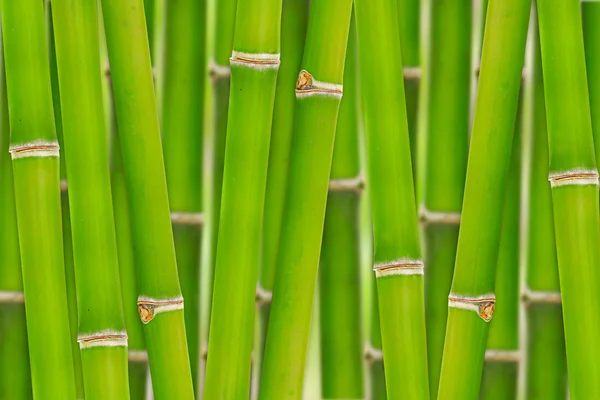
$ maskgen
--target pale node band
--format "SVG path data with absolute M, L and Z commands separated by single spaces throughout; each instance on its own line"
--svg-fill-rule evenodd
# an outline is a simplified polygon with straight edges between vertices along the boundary
M 303 69 L 300 72 L 296 84 L 296 98 L 298 99 L 315 96 L 320 96 L 341 98 L 343 94 L 343 86 L 339 84 L 324 82 L 316 80 L 311 73 Z
M 171 311 L 184 310 L 184 301 L 183 297 L 170 298 L 164 299 L 156 299 L 145 296 L 140 296 L 137 301 L 138 307 L 138 312 L 143 323 L 147 324 L 152 321 L 157 314 Z
M 450 293 L 448 300 L 448 307 L 453 308 L 462 309 L 475 312 L 481 318 L 488 323 L 492 319 L 496 300 L 494 293 L 489 293 L 478 296 L 464 296 Z
M 4 291 L 0 290 L 0 304 L 20 304 L 24 303 L 24 296 L 23 292 L 19 291 Z
M 364 176 L 360 175 L 353 178 L 342 178 L 334 179 L 330 180 L 328 188 L 329 192 L 362 192 L 365 186 Z
M 233 51 L 230 60 L 230 65 L 254 69 L 260 71 L 270 69 L 278 69 L 280 62 L 280 53 L 273 54 L 271 53 L 248 53 L 236 51 Z
M 461 220 L 461 212 L 450 212 L 434 211 L 428 210 L 425 206 L 421 206 L 419 210 L 419 218 L 421 222 L 425 225 L 436 224 L 455 225 L 459 225 Z
M 404 259 L 400 259 L 389 262 L 376 263 L 373 268 L 376 274 L 376 278 L 398 275 L 408 276 L 411 275 L 424 275 L 424 266 L 422 260 Z
M 220 65 L 215 62 L 212 58 L 209 64 L 209 73 L 210 77 L 214 80 L 224 79 L 228 79 L 230 77 L 231 73 L 230 67 L 225 65 Z
M 46 157 L 59 157 L 59 146 L 58 142 L 53 142 L 38 140 L 31 142 L 10 146 L 9 151 L 13 160 L 17 159 L 33 157 L 45 158 Z
M 84 349 L 96 347 L 127 347 L 127 333 L 124 331 L 105 330 L 87 334 L 80 334 L 77 340 L 82 350 Z
M 584 169 L 580 168 L 564 171 L 549 174 L 549 179 L 552 188 L 563 186 L 579 186 L 592 185 L 599 186 L 599 179 L 597 170 Z

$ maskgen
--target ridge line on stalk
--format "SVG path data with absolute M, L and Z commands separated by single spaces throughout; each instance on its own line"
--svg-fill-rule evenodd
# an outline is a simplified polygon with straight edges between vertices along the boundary
M 36 157 L 59 157 L 59 145 L 57 141 L 36 140 L 28 142 L 9 146 L 9 151 L 13 160 L 21 158 Z
M 24 293 L 21 291 L 10 291 L 0 290 L 0 304 L 23 304 L 24 302 Z
M 373 269 L 376 273 L 377 278 L 396 275 L 424 275 L 424 266 L 422 260 L 419 260 L 404 258 L 399 259 L 387 262 L 379 262 L 374 265 Z
M 280 53 L 249 53 L 237 51 L 234 50 L 230 59 L 230 65 L 234 65 L 262 71 L 268 69 L 278 69 L 280 62 Z
M 117 331 L 110 329 L 106 329 L 96 332 L 83 334 L 79 334 L 77 340 L 81 350 L 96 347 L 128 347 L 128 337 L 126 331 Z
M 451 292 L 448 298 L 448 307 L 462 309 L 475 312 L 486 322 L 491 321 L 495 307 L 496 298 L 494 293 L 488 293 L 477 296 L 465 296 L 456 294 Z
M 147 324 L 154 319 L 157 314 L 171 311 L 184 310 L 184 300 L 182 296 L 162 299 L 157 299 L 142 295 L 138 297 L 137 305 L 138 303 L 138 312 L 143 323 Z
M 597 169 L 574 168 L 569 170 L 549 173 L 549 179 L 552 188 L 562 186 L 570 186 L 599 185 L 599 177 Z
M 461 218 L 461 212 L 455 212 L 433 211 L 426 208 L 423 204 L 419 209 L 419 219 L 424 225 L 431 224 L 449 224 L 456 225 L 460 224 Z
M 361 193 L 365 186 L 365 181 L 364 176 L 361 174 L 357 176 L 352 178 L 348 178 L 330 179 L 328 189 L 331 192 L 356 192 Z
M 313 75 L 303 68 L 299 73 L 296 85 L 296 98 L 299 99 L 312 96 L 321 96 L 341 98 L 343 94 L 343 85 L 339 84 L 321 81 L 314 79 Z
M 231 74 L 230 65 L 221 65 L 216 63 L 214 59 L 209 60 L 209 68 L 208 66 L 209 76 L 214 80 L 225 79 L 230 78 Z

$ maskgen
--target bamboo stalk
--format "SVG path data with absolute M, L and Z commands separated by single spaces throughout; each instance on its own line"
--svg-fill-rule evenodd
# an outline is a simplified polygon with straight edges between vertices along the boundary
M 447 305 L 447 295 L 450 291 L 458 237 L 467 161 L 470 105 L 472 14 L 472 2 L 468 0 L 456 0 L 445 2 L 432 2 L 430 10 L 430 33 L 427 116 L 428 132 L 426 142 L 426 174 L 423 202 L 420 212 L 425 242 L 425 287 L 426 319 L 428 347 L 429 387 L 432 398 L 436 398 L 439 380 L 448 310 Z
M 514 131 L 530 9 L 530 2 L 518 0 L 501 1 L 491 0 L 488 7 L 480 74 L 468 165 L 455 268 L 449 300 L 449 306 L 438 399 L 476 399 L 479 393 L 489 322 L 493 315 L 495 304 L 494 288 L 502 219 L 502 211 Z
M 252 351 L 256 286 L 258 270 L 271 123 L 279 57 L 281 0 L 238 0 L 233 49 L 230 63 L 231 73 L 231 83 L 224 168 L 212 305 L 205 388 L 204 394 L 205 398 L 237 399 L 249 396 L 250 374 L 250 359 Z M 260 29 L 256 28 L 255 21 L 260 21 Z
M 0 50 L 0 184 L 0 254 L 2 258 L 0 265 L 0 328 L 0 392 L 0 398 L 19 400 L 26 400 L 32 398 L 32 392 L 27 337 L 25 311 L 23 300 L 23 289 L 20 258 L 11 159 L 8 151 L 10 131 L 4 62 L 3 54 Z
M 387 398 L 384 366 L 383 363 L 379 309 L 376 278 L 373 278 L 371 283 L 372 289 L 370 328 L 370 338 L 365 350 L 365 359 L 369 368 L 370 386 L 369 394 L 371 400 L 386 400 Z
M 549 177 L 552 189 L 555 235 L 556 239 L 569 377 L 569 389 L 572 398 L 600 398 L 600 382 L 596 377 L 600 375 L 600 346 L 595 339 L 600 331 L 600 315 L 596 312 L 600 307 L 600 295 L 594 286 L 600 279 L 600 250 L 598 246 L 600 238 L 598 207 L 598 176 L 593 145 L 592 124 L 587 85 L 580 5 L 578 1 L 555 2 L 551 3 L 539 1 L 537 5 L 545 92 L 550 160 Z
M 541 59 L 537 21 L 535 14 L 532 43 L 532 80 L 530 84 L 533 98 L 532 111 L 531 134 L 528 157 L 530 161 L 528 195 L 529 200 L 527 218 L 526 277 L 524 298 L 527 314 L 526 325 L 525 372 L 525 397 L 534 399 L 563 400 L 567 391 L 567 372 L 562 312 L 560 302 L 551 304 L 552 296 L 560 300 L 560 289 L 552 207 L 551 189 L 548 184 L 548 142 Z M 545 302 L 535 302 L 535 297 L 531 295 L 536 293 L 539 300 L 546 293 Z
M 589 95 L 595 147 L 595 152 L 596 160 L 600 160 L 600 79 L 597 72 L 600 67 L 600 2 L 587 0 L 583 0 L 581 5 L 582 9 L 582 18 L 585 49 L 586 59 Z
M 358 146 L 359 134 L 357 93 L 358 89 L 355 21 L 352 17 L 346 55 L 344 78 L 346 88 L 340 107 L 337 124 L 330 178 L 329 193 L 327 201 L 320 264 L 320 322 L 322 379 L 321 384 L 321 397 L 325 399 L 358 399 L 364 397 L 362 343 L 360 307 L 360 286 L 359 265 L 360 255 L 359 232 L 359 210 L 362 180 L 360 175 L 360 164 Z M 356 186 L 340 184 L 355 181 Z
M 387 394 L 388 398 L 429 399 L 423 291 L 423 265 L 420 252 L 410 154 L 409 131 L 407 120 L 403 80 L 396 67 L 402 63 L 399 29 L 397 18 L 398 12 L 395 1 L 366 2 L 362 0 L 355 2 L 357 25 L 361 88 L 364 111 L 367 152 L 369 192 L 371 197 L 374 245 L 374 268 L 377 278 L 377 288 Z
M 167 191 L 155 98 L 147 32 L 144 15 L 143 2 L 139 0 L 102 0 L 114 96 L 130 211 L 136 264 L 138 268 L 138 309 L 144 328 L 155 399 L 194 399 L 193 387 L 186 338 L 183 309 L 184 305 L 178 278 L 169 210 Z
M 151 58 L 151 62 L 153 66 L 156 64 L 155 55 L 155 48 L 156 44 L 155 33 L 156 29 L 155 28 L 155 17 L 157 5 L 157 0 L 144 0 L 144 11 L 146 23 L 146 29 L 148 37 L 149 49 Z
M 202 148 L 203 136 L 204 83 L 206 78 L 205 46 L 206 2 L 194 0 L 165 3 L 165 52 L 162 107 L 163 148 L 171 214 L 184 213 L 197 213 L 202 211 L 202 178 L 203 152 Z M 186 299 L 185 322 L 192 376 L 196 390 L 200 345 L 200 251 L 202 227 L 200 225 L 178 224 L 172 221 L 178 270 L 183 297 Z
M 75 390 L 72 355 L 69 339 L 69 327 L 61 232 L 58 147 L 52 105 L 52 95 L 46 41 L 43 3 L 36 0 L 24 0 L 19 2 L 1 1 L 2 23 L 11 133 L 10 142 L 22 268 L 33 393 L 36 399 L 65 398 L 75 398 Z
M 127 366 L 127 335 L 124 321 L 119 278 L 118 262 L 110 188 L 108 161 L 108 150 L 105 133 L 99 52 L 97 7 L 95 2 L 84 2 L 80 0 L 56 0 L 53 5 L 53 15 L 58 72 L 60 87 L 64 142 L 67 153 L 67 173 L 69 177 L 69 199 L 73 237 L 73 250 L 79 314 L 78 342 L 80 346 L 86 399 L 129 398 Z

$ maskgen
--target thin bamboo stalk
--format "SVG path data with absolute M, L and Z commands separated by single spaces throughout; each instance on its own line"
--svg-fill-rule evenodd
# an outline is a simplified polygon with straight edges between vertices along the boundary
M 208 399 L 240 399 L 249 396 L 250 368 L 255 310 L 254 303 L 257 281 L 272 112 L 279 60 L 281 0 L 238 0 L 231 64 L 231 82 L 221 203 L 208 349 L 208 354 L 204 395 Z
M 425 293 L 428 352 L 429 382 L 431 398 L 436 398 L 441 366 L 447 315 L 447 296 L 450 291 L 457 244 L 467 162 L 470 103 L 472 15 L 472 0 L 455 0 L 444 2 L 432 2 L 430 10 L 430 42 L 429 53 L 427 117 L 428 131 L 426 142 L 426 174 L 423 202 L 420 212 L 425 242 Z
M 340 107 L 337 124 L 324 226 L 320 266 L 320 315 L 321 361 L 322 378 L 321 383 L 321 397 L 325 399 L 355 399 L 364 398 L 362 341 L 360 307 L 360 284 L 359 267 L 360 255 L 359 232 L 359 210 L 362 180 L 360 176 L 358 104 L 358 74 L 355 19 L 352 17 L 346 55 L 344 78 L 346 88 Z M 345 182 L 355 182 L 356 186 L 339 184 Z
M 162 104 L 163 149 L 171 213 L 200 213 L 203 207 L 202 200 L 203 131 L 204 87 L 207 66 L 205 55 L 206 1 L 183 0 L 165 3 L 165 51 Z M 201 225 L 179 224 L 173 223 L 173 231 L 179 276 L 183 296 L 186 300 L 185 317 L 186 335 L 188 339 L 188 348 L 195 391 L 197 382 L 200 347 L 200 250 L 202 229 Z
M 342 85 L 352 6 L 352 0 L 317 1 L 311 2 L 302 65 L 296 85 L 296 109 L 294 130 L 280 244 L 278 252 L 277 265 L 260 386 L 259 399 L 301 399 L 311 315 L 320 254 L 331 164 L 338 113 L 342 94 Z
M 8 151 L 10 132 L 4 60 L 0 50 L 0 181 L 0 254 L 2 258 L 0 266 L 0 355 L 0 398 L 19 400 L 26 400 L 32 398 L 32 392 L 26 327 L 25 308 L 23 302 L 23 289 L 20 258 L 11 159 Z
M 118 262 L 110 187 L 107 144 L 105 130 L 99 51 L 97 6 L 95 2 L 85 2 L 81 0 L 56 0 L 53 4 L 53 16 L 57 62 L 60 87 L 64 142 L 67 154 L 67 172 L 69 179 L 69 199 L 73 237 L 73 249 L 79 316 L 78 341 L 80 346 L 86 399 L 129 398 L 127 363 L 127 343 L 119 278 Z
M 429 399 L 427 364 L 423 288 L 423 265 L 420 252 L 410 153 L 409 131 L 407 119 L 403 79 L 396 66 L 403 65 L 402 61 L 396 2 L 392 0 L 369 2 L 361 0 L 355 3 L 357 24 L 360 74 L 364 112 L 367 152 L 369 192 L 371 196 L 374 244 L 374 268 L 377 278 L 377 288 L 387 394 L 388 398 Z
M 155 30 L 156 32 L 155 25 L 155 17 L 157 5 L 157 0 L 144 0 L 144 11 L 146 23 L 146 28 L 148 36 L 149 47 L 152 65 L 156 65 L 155 55 L 156 38 Z
M 138 268 L 138 309 L 144 328 L 155 399 L 194 399 L 194 394 L 186 338 L 182 298 L 178 277 L 169 210 L 168 199 L 157 113 L 149 48 L 142 0 L 103 0 L 102 4 L 111 70 L 111 75 L 128 196 L 136 264 Z
M 454 275 L 448 303 L 449 307 L 438 399 L 476 399 L 479 394 L 489 322 L 493 315 L 495 304 L 494 288 L 502 219 L 502 209 L 512 146 L 530 10 L 531 2 L 518 0 L 491 0 L 488 6 L 476 106 L 468 161 L 466 181 Z
M 596 1 L 584 0 L 581 5 L 582 9 L 582 18 L 587 70 L 589 95 L 595 147 L 595 152 L 596 160 L 600 160 L 600 78 L 597 73 L 600 69 L 600 2 Z
M 534 23 L 532 43 L 532 79 L 530 84 L 533 98 L 532 107 L 531 137 L 529 141 L 529 175 L 527 215 L 527 225 L 526 270 L 524 291 L 527 296 L 523 298 L 526 307 L 527 319 L 526 345 L 524 355 L 525 398 L 556 400 L 564 400 L 567 389 L 567 372 L 562 312 L 560 302 L 551 304 L 549 295 L 545 302 L 534 302 L 531 294 L 552 294 L 560 300 L 560 289 L 552 207 L 551 189 L 548 184 L 548 137 L 547 133 L 541 58 L 537 22 L 537 15 L 534 15 Z
M 66 159 L 64 149 L 62 117 L 61 109 L 56 56 L 51 1 L 46 1 L 46 16 L 51 83 L 52 87 L 52 95 L 55 123 L 60 151 L 60 171 L 61 193 L 62 227 L 65 277 L 67 288 L 67 296 L 70 330 L 70 338 L 74 367 L 76 392 L 77 398 L 84 398 L 83 375 L 81 357 L 77 340 L 78 332 L 78 312 L 73 255 L 72 236 L 68 195 L 66 191 Z
M 370 383 L 370 388 L 369 392 L 371 400 L 387 400 L 385 376 L 382 353 L 381 334 L 379 312 L 379 306 L 377 292 L 377 285 L 376 278 L 373 279 L 371 284 L 372 288 L 370 332 L 370 338 L 365 350 L 365 359 L 369 368 Z
M 19 2 L 1 1 L 2 23 L 11 133 L 10 141 L 24 290 L 33 392 L 35 399 L 75 398 L 75 390 L 72 355 L 69 339 L 69 327 L 62 246 L 58 148 L 52 105 L 52 95 L 46 41 L 43 2 L 36 0 L 24 0 Z
M 593 144 L 592 124 L 585 66 L 585 57 L 580 6 L 579 1 L 549 2 L 539 1 L 537 5 L 543 70 L 550 160 L 549 177 L 551 184 L 559 271 L 571 398 L 600 398 L 600 343 L 595 339 L 600 331 L 600 315 L 596 312 L 600 307 L 600 295 L 595 286 L 600 279 L 600 271 L 597 267 L 600 263 L 600 228 L 598 204 L 598 176 Z

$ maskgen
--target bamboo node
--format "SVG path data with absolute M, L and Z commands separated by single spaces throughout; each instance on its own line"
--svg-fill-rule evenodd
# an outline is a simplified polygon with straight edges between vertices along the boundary
M 126 331 L 117 331 L 109 329 L 104 330 L 92 333 L 78 335 L 77 340 L 82 350 L 87 348 L 100 347 L 127 347 L 127 341 L 128 337 Z
M 24 293 L 21 291 L 5 291 L 1 290 L 0 293 L 0 304 L 23 304 L 24 302 Z
M 61 179 L 60 182 L 60 188 L 61 192 L 66 192 L 68 189 L 68 183 L 66 179 Z
M 552 188 L 562 186 L 574 185 L 578 186 L 591 185 L 599 186 L 599 178 L 597 170 L 578 168 L 575 169 L 552 173 L 549 176 L 549 180 Z
M 424 275 L 424 266 L 421 260 L 403 258 L 388 262 L 376 263 L 373 268 L 376 274 L 376 278 L 397 275 Z
M 264 289 L 259 285 L 257 285 L 256 289 L 255 302 L 257 307 L 261 307 L 265 304 L 270 304 L 272 301 L 272 291 Z
M 13 160 L 21 158 L 34 157 L 59 157 L 59 146 L 58 142 L 52 141 L 52 142 L 41 140 L 37 140 L 29 142 L 10 146 L 9 151 Z
M 486 322 L 491 321 L 495 308 L 496 299 L 494 293 L 489 293 L 479 296 L 474 297 L 468 296 L 462 296 L 450 293 L 448 300 L 448 306 L 452 308 L 457 308 L 467 310 L 474 311 Z
M 131 362 L 141 363 L 149 361 L 148 360 L 148 356 L 147 351 L 143 350 L 129 350 L 128 353 L 128 361 Z
M 298 99 L 313 96 L 321 96 L 341 98 L 343 94 L 343 86 L 340 84 L 329 83 L 316 80 L 309 72 L 303 69 L 300 72 L 297 79 L 295 92 Z
M 212 79 L 214 81 L 222 79 L 226 79 L 230 78 L 231 72 L 229 66 L 224 65 L 220 65 L 215 62 L 212 58 L 209 63 L 209 75 Z
M 183 297 L 160 299 L 155 299 L 144 296 L 140 296 L 137 301 L 138 307 L 138 312 L 143 323 L 147 324 L 154 319 L 157 314 L 177 310 L 183 310 L 184 306 L 184 301 Z
M 371 343 L 367 342 L 365 346 L 364 353 L 364 358 L 367 363 L 371 365 L 378 362 L 382 362 L 383 360 L 383 353 L 381 349 L 377 349 L 373 347 Z
M 202 213 L 188 212 L 173 212 L 169 215 L 171 216 L 171 221 L 173 224 L 188 225 L 203 225 L 204 221 L 204 217 Z
M 560 292 L 532 290 L 528 288 L 524 288 L 521 294 L 521 298 L 523 302 L 527 305 L 532 304 L 561 304 L 562 300 Z
M 407 80 L 419 80 L 421 77 L 421 68 L 419 67 L 404 67 L 403 70 L 403 78 Z
M 360 193 L 364 190 L 365 184 L 365 180 L 363 174 L 353 178 L 346 178 L 334 179 L 330 180 L 328 188 L 329 192 L 355 192 Z
M 280 62 L 280 53 L 248 53 L 236 51 L 233 51 L 230 60 L 230 64 L 242 67 L 258 70 L 260 71 L 270 69 L 278 69 Z
M 485 351 L 485 362 L 498 362 L 513 363 L 517 363 L 521 362 L 521 358 L 522 358 L 520 350 L 496 350 L 493 349 Z
M 423 204 L 419 210 L 419 219 L 423 225 L 438 224 L 459 225 L 461 220 L 461 212 L 450 212 L 434 211 L 428 210 Z

